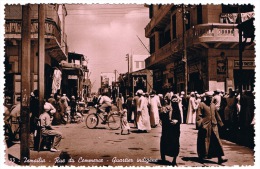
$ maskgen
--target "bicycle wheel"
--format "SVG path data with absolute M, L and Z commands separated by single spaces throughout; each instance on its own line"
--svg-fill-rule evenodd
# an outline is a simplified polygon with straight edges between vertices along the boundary
M 86 118 L 85 123 L 88 128 L 91 129 L 95 128 L 98 124 L 99 123 L 99 119 L 97 115 L 93 113 L 89 114 Z
M 113 130 L 116 130 L 120 128 L 120 116 L 117 114 L 111 114 L 110 116 L 109 114 L 108 121 L 108 127 Z

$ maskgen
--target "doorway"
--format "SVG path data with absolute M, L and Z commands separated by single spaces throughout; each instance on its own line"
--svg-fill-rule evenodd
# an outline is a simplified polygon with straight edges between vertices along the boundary
M 203 80 L 202 80 L 199 72 L 195 72 L 190 74 L 189 75 L 189 87 L 188 91 L 198 91 L 196 92 L 201 93 L 205 92 L 202 90 L 204 89 Z
M 242 70 L 241 74 L 240 71 L 241 70 L 234 70 L 234 81 L 235 89 L 239 89 L 239 83 L 241 77 L 242 89 L 243 90 L 248 90 L 252 91 L 254 90 L 255 82 L 255 71 L 253 70 L 249 70 L 249 69 L 247 70 Z

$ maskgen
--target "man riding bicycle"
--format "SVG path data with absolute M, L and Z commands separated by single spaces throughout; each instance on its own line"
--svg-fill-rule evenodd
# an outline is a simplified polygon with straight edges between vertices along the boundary
M 103 120 L 102 124 L 105 124 L 107 119 L 108 114 L 112 106 L 112 101 L 107 95 L 107 93 L 102 93 L 102 95 L 99 100 L 98 102 L 99 106 L 99 112 L 103 113 L 104 117 L 104 122 Z

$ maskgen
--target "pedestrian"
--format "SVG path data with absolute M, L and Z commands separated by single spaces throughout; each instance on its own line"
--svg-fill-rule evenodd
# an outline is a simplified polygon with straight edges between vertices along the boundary
M 109 111 L 111 110 L 112 106 L 112 101 L 110 97 L 108 97 L 108 93 L 107 92 L 103 92 L 102 95 L 99 100 L 99 110 L 102 114 L 103 112 L 104 118 L 104 122 L 103 120 L 102 124 L 106 124 L 107 119 Z
M 181 119 L 180 124 L 184 123 L 183 122 L 183 109 L 182 102 L 182 98 L 179 94 L 178 92 L 176 95 L 178 99 L 178 104 L 180 112 Z
M 60 102 L 60 96 L 57 94 L 54 95 L 55 103 L 54 101 L 53 105 L 56 110 L 56 111 L 53 115 L 52 125 L 59 125 L 63 123 L 66 124 L 66 122 L 63 118 L 61 114 L 61 110 L 62 112 L 60 105 L 61 107 Z
M 59 101 L 57 102 L 59 102 L 60 112 L 61 118 L 61 122 L 62 124 L 66 124 L 68 120 L 67 105 L 64 97 L 58 97 Z M 65 120 L 65 116 L 67 116 L 67 121 Z
M 188 107 L 187 116 L 186 123 L 189 124 L 195 124 L 196 118 L 196 114 L 197 106 L 195 98 L 195 93 L 193 92 L 191 92 L 190 95 Z
M 127 115 L 128 114 L 127 111 L 126 106 L 123 106 L 123 109 L 120 115 L 121 115 L 121 135 L 122 135 L 124 130 L 127 130 L 129 135 L 130 133 L 130 127 L 128 122 Z
M 132 121 L 133 105 L 132 107 L 133 103 L 133 97 L 131 92 L 129 96 L 128 94 L 126 101 L 126 105 L 125 103 L 127 110 L 127 120 L 128 122 L 132 122 Z
M 4 136 L 5 136 L 7 140 L 12 140 L 12 138 L 10 138 L 11 134 L 10 118 L 10 112 L 7 106 L 5 104 L 4 106 Z
M 149 102 L 150 108 L 150 119 L 151 127 L 153 128 L 157 127 L 157 126 L 159 123 L 159 109 L 161 106 L 160 99 L 158 95 L 155 94 L 157 93 L 153 90 L 150 94 Z
M 137 129 L 137 106 L 139 98 L 139 96 L 137 92 L 136 92 L 134 97 L 133 99 L 133 103 L 132 107 L 133 105 L 134 115 L 134 125 Z
M 248 129 L 250 126 L 254 118 L 254 112 L 255 108 L 254 101 L 255 97 L 252 92 L 253 91 L 245 91 L 245 94 L 241 96 L 240 100 L 241 108 L 240 114 L 241 120 L 240 122 L 242 129 Z
M 212 93 L 208 92 L 205 93 L 206 101 L 200 103 L 198 109 L 198 110 L 196 118 L 196 123 L 198 127 L 197 148 L 197 152 L 200 160 L 202 163 L 204 159 L 217 157 L 218 159 L 218 164 L 222 164 L 228 160 L 223 158 L 224 154 L 224 153 L 218 130 L 218 125 L 223 126 L 224 125 L 218 113 L 216 106 L 212 101 Z
M 173 157 L 172 164 L 172 166 L 177 166 L 177 158 L 179 154 L 180 142 L 179 143 L 180 135 L 180 127 L 181 117 L 179 108 L 178 99 L 176 95 L 172 95 L 172 99 L 166 99 L 163 104 L 160 112 L 160 116 L 162 123 L 162 132 L 160 144 L 160 148 L 161 158 L 164 163 L 165 161 L 165 156 L 168 156 Z
M 186 123 L 187 112 L 188 106 L 187 98 L 185 97 L 185 93 L 186 92 L 182 91 L 180 96 L 181 100 L 182 104 L 181 102 L 183 115 L 182 118 L 183 116 L 182 120 L 182 123 Z
M 144 94 L 143 89 L 142 91 L 141 89 L 137 91 L 137 93 L 139 97 L 139 99 L 137 105 L 137 125 L 139 132 L 148 132 L 148 130 L 151 130 L 150 119 L 148 109 L 148 102 L 147 98 L 145 98 L 143 94 Z
M 57 148 L 59 145 L 62 138 L 62 134 L 58 131 L 54 130 L 51 126 L 51 119 L 50 114 L 54 114 L 56 111 L 56 110 L 50 103 L 46 102 L 44 105 L 44 110 L 42 114 L 41 114 L 39 118 L 40 118 L 41 125 L 42 129 L 42 134 L 45 135 L 50 136 L 54 136 L 54 140 L 51 147 L 50 151 L 53 152 L 55 152 L 60 151 Z
M 70 115 L 71 113 L 71 120 L 74 120 L 75 122 L 76 111 L 76 107 L 77 105 L 75 96 L 71 96 L 70 109 L 71 107 L 70 111 L 71 109 Z
M 219 111 L 221 103 L 221 96 L 220 95 L 221 91 L 218 89 L 214 91 L 214 95 L 212 99 L 212 101 L 216 106 L 216 110 Z
M 11 128 L 13 133 L 19 128 L 20 118 L 21 112 L 20 114 L 21 108 L 21 104 L 20 97 L 17 98 L 18 103 L 16 105 L 12 106 L 10 113 L 11 124 Z M 20 135 L 16 135 L 14 139 L 16 140 L 14 141 L 18 141 L 20 139 L 19 136 Z
M 37 121 L 39 117 L 39 92 L 37 89 L 32 92 L 31 91 L 30 100 L 30 110 L 31 114 L 30 119 L 30 145 L 31 149 L 32 147 L 36 147 L 35 143 L 34 142 L 34 136 L 35 132 L 37 129 Z
M 70 100 L 69 99 L 66 95 L 67 94 L 62 94 L 64 95 L 60 98 L 63 100 L 64 100 L 65 107 L 67 108 L 69 105 Z
M 119 93 L 119 95 L 116 100 L 118 111 L 122 111 L 123 110 L 124 98 L 122 95 L 122 93 Z
M 54 97 L 54 94 L 50 94 L 50 97 L 48 98 L 48 102 L 52 104 L 54 107 L 54 105 L 56 101 Z
M 226 130 L 230 130 L 232 128 L 233 130 L 234 121 L 234 117 L 236 113 L 236 108 L 237 100 L 236 102 L 235 92 L 231 90 L 229 90 L 229 94 L 227 98 L 226 97 L 226 102 L 227 104 L 224 110 L 224 121 L 225 119 L 224 123 L 226 128 Z

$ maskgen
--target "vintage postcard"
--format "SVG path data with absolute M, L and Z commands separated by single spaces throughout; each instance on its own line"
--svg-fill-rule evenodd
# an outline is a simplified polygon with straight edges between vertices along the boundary
M 77 166 L 86 167 L 103 166 L 116 167 L 120 166 L 129 167 L 235 167 L 256 167 L 256 102 L 256 23 L 256 3 L 250 2 L 243 4 L 217 2 L 213 4 L 197 2 L 146 2 L 140 3 L 58 3 L 3 3 L 3 45 L 4 51 L 2 57 L 3 77 L 1 81 L 3 85 L 3 129 L 1 135 L 4 141 L 1 146 L 3 166 L 11 167 L 22 166 L 30 167 L 41 166 Z

